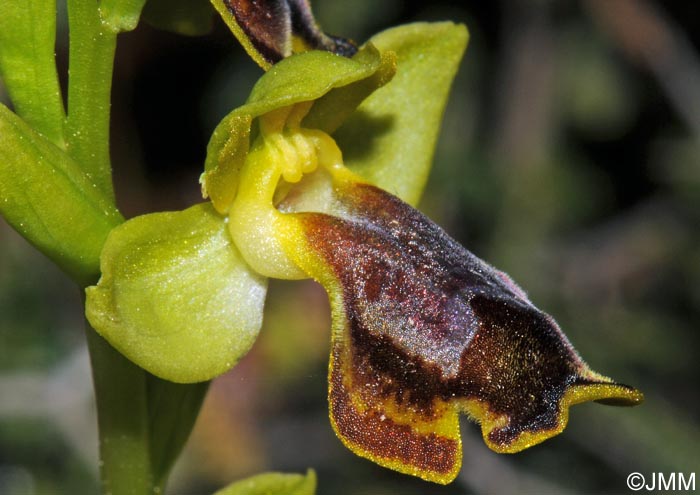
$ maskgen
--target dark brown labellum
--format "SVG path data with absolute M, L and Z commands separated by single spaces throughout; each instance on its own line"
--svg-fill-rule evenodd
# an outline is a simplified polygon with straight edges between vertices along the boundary
M 384 465 L 439 482 L 449 481 L 456 475 L 461 455 L 456 412 L 466 412 L 481 422 L 485 440 L 492 449 L 501 452 L 519 451 L 560 432 L 565 427 L 569 405 L 587 400 L 614 399 L 620 404 L 632 405 L 641 401 L 641 393 L 591 371 L 578 355 L 553 319 L 530 303 L 524 292 L 507 276 L 470 253 L 425 216 L 397 198 L 371 185 L 344 183 L 335 189 L 345 212 L 342 218 L 319 213 L 299 213 L 310 247 L 319 257 L 309 268 L 332 295 L 334 318 L 330 397 L 331 413 L 337 433 L 353 450 Z

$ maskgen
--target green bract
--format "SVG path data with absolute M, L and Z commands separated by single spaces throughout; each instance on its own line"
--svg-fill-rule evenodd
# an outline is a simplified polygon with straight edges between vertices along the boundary
M 14 228 L 77 280 L 91 280 L 99 271 L 97 264 L 101 247 L 110 230 L 121 222 L 121 217 L 114 206 L 101 192 L 97 186 L 75 161 L 62 150 L 5 107 L 0 104 L 0 213 Z
M 177 382 L 205 381 L 231 368 L 250 349 L 260 328 L 266 281 L 243 261 L 228 233 L 226 216 L 240 188 L 239 174 L 259 133 L 257 118 L 303 102 L 314 103 L 302 121 L 303 127 L 331 133 L 335 132 L 357 152 L 348 161 L 364 179 L 387 188 L 415 204 L 421 194 L 450 85 L 468 38 L 464 26 L 447 23 L 422 23 L 392 29 L 371 39 L 352 59 L 314 51 L 291 56 L 272 67 L 255 86 L 247 103 L 227 116 L 216 129 L 210 142 L 201 186 L 214 205 L 197 205 L 183 212 L 152 214 L 130 220 L 111 233 L 102 252 L 100 282 L 87 290 L 87 317 L 94 328 L 132 361 L 157 376 Z M 383 128 L 379 136 L 369 136 L 364 128 Z M 366 97 L 376 89 L 381 98 Z M 395 162 L 388 157 L 395 152 L 401 158 Z M 403 145 L 408 152 L 398 153 Z

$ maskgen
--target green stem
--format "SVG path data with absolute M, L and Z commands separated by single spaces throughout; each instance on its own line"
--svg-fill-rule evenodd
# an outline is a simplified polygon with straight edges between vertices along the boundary
M 85 169 L 108 199 L 114 202 L 109 151 L 109 132 L 112 76 L 117 33 L 102 22 L 96 1 L 67 0 L 70 35 L 69 58 L 68 113 L 66 123 L 66 136 L 68 153 Z
M 139 495 L 157 493 L 151 470 L 149 440 L 149 427 L 146 372 L 136 366 L 113 348 L 88 326 L 86 333 L 93 373 L 93 379 L 96 398 L 100 441 L 100 471 L 103 494 L 125 495 L 130 494 Z

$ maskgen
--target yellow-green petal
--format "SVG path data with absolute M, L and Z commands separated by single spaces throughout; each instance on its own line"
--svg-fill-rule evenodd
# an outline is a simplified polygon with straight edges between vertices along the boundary
M 194 206 L 182 212 L 156 213 L 135 218 L 114 229 L 108 238 L 101 256 L 102 277 L 97 285 L 87 288 L 86 314 L 92 326 L 125 356 L 154 375 L 175 382 L 194 382 L 208 380 L 230 369 L 249 350 L 256 338 L 262 321 L 262 313 L 266 289 L 266 280 L 249 269 L 229 237 L 224 219 L 207 203 Z

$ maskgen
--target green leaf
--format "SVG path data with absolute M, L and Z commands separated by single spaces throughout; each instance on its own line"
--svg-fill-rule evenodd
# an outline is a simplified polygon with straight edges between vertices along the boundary
M 3 2 L 0 17 L 0 74 L 16 110 L 34 129 L 43 134 L 56 145 L 63 146 L 64 141 L 63 126 L 65 115 L 55 62 L 56 8 L 55 0 L 34 0 L 29 2 L 13 0 Z
M 138 494 L 155 493 L 154 488 L 163 492 L 169 470 L 182 449 L 193 427 L 202 402 L 210 383 L 178 384 L 162 380 L 144 371 L 116 350 L 91 328 L 87 328 L 87 340 L 90 352 L 99 424 L 103 493 L 120 493 Z
M 209 33 L 213 26 L 213 17 L 214 11 L 208 0 L 148 0 L 142 14 L 142 18 L 149 24 L 159 29 L 189 36 L 197 36 Z
M 208 145 L 205 172 L 202 177 L 203 189 L 212 200 L 218 211 L 226 212 L 235 195 L 238 173 L 246 157 L 250 140 L 251 125 L 254 118 L 280 108 L 303 102 L 316 100 L 337 88 L 348 89 L 346 95 L 342 92 L 334 94 L 332 102 L 321 112 L 314 114 L 317 123 L 328 127 L 337 126 L 337 117 L 329 116 L 327 109 L 332 108 L 339 115 L 347 115 L 352 112 L 366 94 L 390 78 L 393 71 L 393 58 L 389 56 L 382 57 L 374 47 L 368 46 L 354 58 L 350 59 L 321 51 L 311 51 L 292 56 L 281 61 L 264 74 L 254 87 L 246 104 L 227 115 L 216 128 Z M 370 85 L 356 86 L 367 79 L 371 79 Z
M 152 471 L 156 486 L 164 486 L 170 469 L 182 450 L 193 428 L 210 383 L 206 382 L 182 384 L 163 380 L 150 374 L 146 374 L 147 397 L 149 421 L 149 437 L 150 459 Z
M 100 457 L 101 493 L 120 494 L 124 493 L 143 494 L 152 493 L 153 481 L 149 453 L 150 443 L 146 372 L 133 364 L 90 328 L 86 328 L 86 338 L 90 355 L 98 422 Z
M 0 104 L 0 213 L 22 235 L 80 283 L 92 280 L 99 274 L 99 257 L 102 246 L 110 230 L 122 221 L 121 216 L 90 179 L 68 155 L 35 131 L 25 122 Z
M 466 26 L 445 22 L 441 23 L 418 23 L 390 29 L 372 37 L 370 41 L 381 51 L 391 50 L 397 53 L 397 71 L 393 81 L 371 94 L 339 129 L 334 136 L 344 155 L 345 163 L 356 172 L 376 185 L 396 195 L 414 206 L 420 199 L 430 168 L 444 110 L 451 85 L 468 40 Z
M 314 471 L 309 469 L 305 475 L 297 474 L 289 474 L 272 472 L 260 474 L 243 480 L 238 481 L 216 492 L 214 495 L 314 495 L 316 492 L 316 476 Z
M 180 212 L 156 213 L 135 218 L 114 229 L 107 240 L 101 258 L 102 277 L 97 286 L 87 288 L 86 314 L 93 327 L 116 348 L 131 360 L 156 376 L 175 382 L 188 383 L 208 380 L 230 369 L 249 350 L 256 338 L 261 324 L 267 280 L 250 271 L 232 242 L 224 218 L 218 215 L 208 202 Z

